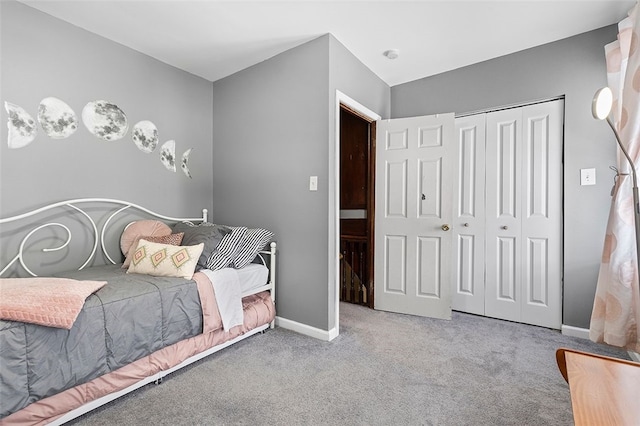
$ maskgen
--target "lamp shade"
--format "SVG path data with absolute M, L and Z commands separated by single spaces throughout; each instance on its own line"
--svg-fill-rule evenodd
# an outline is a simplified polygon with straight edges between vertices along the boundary
M 598 90 L 595 94 L 592 103 L 592 113 L 594 118 L 601 120 L 607 118 L 611 111 L 613 103 L 613 95 L 611 90 L 609 87 L 605 87 Z

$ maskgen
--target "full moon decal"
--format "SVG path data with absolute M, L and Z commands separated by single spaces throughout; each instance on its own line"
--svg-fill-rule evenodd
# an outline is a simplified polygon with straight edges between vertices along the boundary
M 128 128 L 128 124 L 126 116 L 122 110 L 116 105 L 104 100 L 98 100 L 87 103 L 83 109 L 82 114 L 82 119 L 89 132 L 102 139 L 109 141 L 115 141 L 123 138 L 127 132 Z

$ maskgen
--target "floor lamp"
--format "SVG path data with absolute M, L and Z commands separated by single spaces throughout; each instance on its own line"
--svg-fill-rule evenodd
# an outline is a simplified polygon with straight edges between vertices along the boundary
M 637 267 L 640 274 L 640 209 L 636 169 L 634 164 L 620 138 L 619 134 L 614 125 L 610 117 L 610 113 L 613 105 L 613 95 L 611 89 L 605 87 L 598 90 L 594 96 L 592 104 L 592 113 L 594 117 L 599 120 L 606 119 L 614 134 L 618 144 L 625 156 L 632 170 L 633 186 L 633 204 L 634 212 L 635 234 L 637 257 Z M 640 276 L 639 283 L 640 285 Z

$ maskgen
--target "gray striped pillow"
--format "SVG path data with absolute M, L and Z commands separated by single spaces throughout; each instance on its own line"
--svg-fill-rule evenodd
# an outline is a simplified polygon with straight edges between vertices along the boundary
M 274 233 L 265 229 L 258 228 L 254 229 L 248 229 L 244 236 L 239 248 L 233 259 L 233 267 L 238 269 L 243 267 L 252 262 L 259 252 L 270 242 L 274 235 Z
M 206 263 L 207 268 L 211 270 L 218 270 L 230 266 L 232 263 L 235 255 L 247 231 L 247 227 L 231 227 L 231 232 L 225 235 L 220 242 L 215 250 L 210 255 Z

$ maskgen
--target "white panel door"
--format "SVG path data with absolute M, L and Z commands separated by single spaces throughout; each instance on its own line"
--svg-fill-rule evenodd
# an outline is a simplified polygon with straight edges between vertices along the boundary
M 520 321 L 521 285 L 521 246 L 520 242 L 521 224 L 520 216 L 522 195 L 520 187 L 522 168 L 522 109 L 515 108 L 487 114 L 486 151 L 486 291 L 485 310 L 486 316 L 516 321 Z
M 522 322 L 558 329 L 561 327 L 562 279 L 562 181 L 563 101 L 558 101 L 533 105 L 523 108 L 523 143 L 524 159 L 522 167 L 522 251 L 524 260 L 522 274 Z
M 409 314 L 451 319 L 451 264 L 452 234 L 450 230 L 452 215 L 452 161 L 454 157 L 454 114 L 440 114 L 433 116 L 377 121 L 376 156 L 375 276 L 374 304 L 376 309 Z
M 454 172 L 454 216 L 453 239 L 454 251 L 453 255 L 454 281 L 454 288 L 452 304 L 453 309 L 475 314 L 484 315 L 485 293 L 484 275 L 485 261 L 485 114 L 478 114 L 455 120 L 457 151 L 457 162 Z
M 489 316 L 557 329 L 561 328 L 562 278 L 562 174 L 563 100 L 558 100 L 486 114 L 486 258 L 485 281 L 485 315 Z

